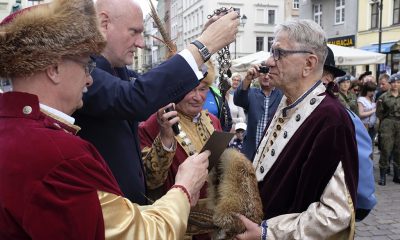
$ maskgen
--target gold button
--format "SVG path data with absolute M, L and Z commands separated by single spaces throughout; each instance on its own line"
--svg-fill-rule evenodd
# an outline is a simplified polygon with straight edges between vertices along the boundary
M 32 113 L 32 107 L 30 106 L 27 106 L 23 107 L 23 113 L 27 115 L 28 115 Z

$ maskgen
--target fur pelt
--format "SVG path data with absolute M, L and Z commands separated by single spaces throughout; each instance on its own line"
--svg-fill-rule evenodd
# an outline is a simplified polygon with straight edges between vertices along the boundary
M 209 208 L 214 210 L 213 220 L 214 224 L 227 234 L 223 239 L 230 239 L 237 234 L 245 231 L 245 227 L 235 214 L 239 213 L 245 216 L 254 222 L 261 223 L 263 216 L 262 205 L 254 169 L 250 161 L 241 153 L 234 149 L 226 149 L 222 155 L 219 163 L 209 174 L 208 188 Z
M 47 4 L 37 5 L 21 12 L 15 13 L 0 25 L 0 78 L 11 78 L 19 76 L 27 76 L 33 73 L 44 70 L 49 66 L 58 62 L 62 57 L 71 56 L 93 54 L 97 54 L 101 52 L 105 45 L 105 41 L 98 29 L 98 25 L 93 0 L 55 0 Z

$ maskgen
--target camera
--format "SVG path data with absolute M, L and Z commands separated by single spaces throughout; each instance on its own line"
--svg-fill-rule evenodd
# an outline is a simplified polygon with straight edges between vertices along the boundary
M 259 73 L 262 73 L 267 74 L 269 72 L 269 68 L 266 66 L 260 66 L 259 69 Z

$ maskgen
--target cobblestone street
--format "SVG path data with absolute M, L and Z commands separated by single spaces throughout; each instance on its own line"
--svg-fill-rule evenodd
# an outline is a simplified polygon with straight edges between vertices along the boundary
M 376 195 L 378 203 L 368 217 L 363 220 L 362 222 L 356 223 L 356 240 L 400 240 L 400 184 L 394 184 L 392 180 L 394 175 L 387 175 L 387 186 L 380 186 L 376 183 Z M 379 177 L 379 169 L 378 164 L 379 154 L 374 154 L 374 163 L 375 183 Z

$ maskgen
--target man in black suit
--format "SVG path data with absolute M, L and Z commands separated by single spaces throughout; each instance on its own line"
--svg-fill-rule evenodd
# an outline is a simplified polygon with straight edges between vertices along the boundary
M 84 107 L 73 116 L 77 119 L 77 124 L 82 127 L 79 135 L 94 144 L 110 167 L 124 195 L 133 202 L 140 204 L 146 204 L 146 193 L 140 147 L 137 135 L 138 122 L 145 120 L 160 108 L 171 102 L 177 102 L 190 91 L 197 86 L 203 75 L 197 70 L 211 55 L 234 40 L 239 22 L 236 12 L 231 12 L 217 20 L 213 19 L 208 27 L 196 41 L 181 52 L 159 66 L 140 76 L 133 71 L 127 70 L 126 65 L 132 64 L 134 51 L 138 48 L 144 48 L 143 31 L 143 15 L 139 4 L 133 0 L 96 0 L 96 7 L 100 28 L 107 41 L 107 45 L 101 55 L 94 57 L 97 66 L 92 75 L 94 81 L 93 85 L 84 96 Z M 204 47 L 209 51 L 200 51 Z

